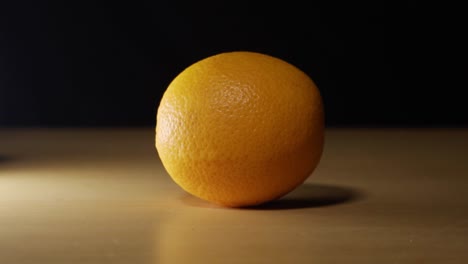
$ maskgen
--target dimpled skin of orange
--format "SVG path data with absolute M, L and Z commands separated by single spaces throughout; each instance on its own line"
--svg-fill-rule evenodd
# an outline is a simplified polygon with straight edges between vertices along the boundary
M 283 60 L 259 53 L 238 51 L 218 54 L 194 63 L 179 74 L 171 83 L 163 95 L 158 109 L 156 131 L 156 149 L 165 168 L 174 181 L 186 191 L 202 199 L 228 207 L 240 207 L 256 205 L 279 198 L 296 188 L 313 172 L 321 157 L 324 141 L 324 114 L 320 93 L 313 81 L 304 72 Z

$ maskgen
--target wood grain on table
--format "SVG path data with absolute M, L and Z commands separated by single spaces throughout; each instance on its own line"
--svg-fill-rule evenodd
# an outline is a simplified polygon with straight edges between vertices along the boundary
M 31 263 L 306 263 L 468 263 L 468 129 L 327 129 L 324 156 L 316 171 L 303 185 L 282 199 L 259 207 L 246 209 L 231 209 L 214 206 L 184 193 L 167 175 L 159 160 L 154 147 L 154 128 L 135 129 L 111 128 L 105 129 L 0 129 L 0 263 L 24 264 Z

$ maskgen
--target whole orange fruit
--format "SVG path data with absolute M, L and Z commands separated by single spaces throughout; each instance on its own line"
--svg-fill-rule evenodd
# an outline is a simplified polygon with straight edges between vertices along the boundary
M 174 181 L 185 190 L 195 196 L 217 204 L 233 207 L 252 206 L 276 199 L 286 194 L 302 183 L 313 172 L 321 157 L 324 140 L 324 117 L 322 101 L 319 91 L 314 83 L 305 73 L 294 66 L 280 59 L 260 53 L 238 51 L 218 54 L 199 61 L 182 71 L 169 85 L 162 98 L 158 109 L 156 129 L 156 149 L 165 168 Z

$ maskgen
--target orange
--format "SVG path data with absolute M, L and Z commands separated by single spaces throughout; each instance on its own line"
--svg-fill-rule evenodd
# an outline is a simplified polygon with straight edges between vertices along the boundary
M 307 75 L 296 67 L 280 59 L 260 53 L 239 51 L 223 53 L 209 57 L 195 63 L 184 70 L 171 82 L 161 99 L 157 114 L 156 135 L 156 149 L 165 168 L 174 181 L 187 192 L 202 199 L 225 206 L 234 207 L 252 206 L 279 198 L 291 191 L 305 181 L 319 163 L 324 143 L 324 117 L 322 101 L 318 88 Z

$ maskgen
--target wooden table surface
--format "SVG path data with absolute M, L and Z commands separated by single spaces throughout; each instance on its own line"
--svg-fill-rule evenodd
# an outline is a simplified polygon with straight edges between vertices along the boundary
M 148 128 L 136 129 L 0 129 L 0 264 L 45 263 L 133 263 L 410 263 L 468 263 L 468 129 L 328 129 L 324 154 L 317 170 L 304 184 L 289 195 L 280 200 L 261 207 L 248 209 L 230 209 L 213 206 L 184 193 L 167 175 L 158 158 L 154 146 L 154 131 Z

